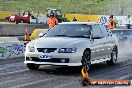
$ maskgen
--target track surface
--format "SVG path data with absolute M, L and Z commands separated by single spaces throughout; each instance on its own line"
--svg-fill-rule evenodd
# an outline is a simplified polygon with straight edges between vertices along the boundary
M 14 59 L 0 60 L 0 88 L 82 88 L 82 87 L 79 83 L 78 78 L 80 75 L 80 73 L 81 67 L 69 67 L 51 66 L 41 66 L 39 70 L 37 71 L 32 71 L 27 69 L 26 65 L 23 64 L 24 58 L 18 58 Z M 96 64 L 92 65 L 90 70 L 89 73 L 90 78 L 97 79 L 132 79 L 132 50 L 130 49 L 132 45 L 132 44 L 130 41 L 127 41 L 119 43 L 119 55 L 118 62 L 117 64 L 113 66 L 109 66 L 105 63 Z M 88 86 L 83 88 L 110 88 L 114 87 L 113 85 L 109 86 L 103 85 L 105 86 L 97 85 L 99 86 L 91 85 L 93 86 Z

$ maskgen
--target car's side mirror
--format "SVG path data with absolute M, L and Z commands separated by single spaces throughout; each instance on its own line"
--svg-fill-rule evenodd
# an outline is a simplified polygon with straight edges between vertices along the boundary
M 39 37 L 43 37 L 44 35 L 45 34 L 41 33 L 40 32 Z

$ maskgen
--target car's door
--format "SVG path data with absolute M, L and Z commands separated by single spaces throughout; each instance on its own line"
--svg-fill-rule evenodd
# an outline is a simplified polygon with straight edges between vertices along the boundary
M 109 29 L 108 29 L 103 25 L 99 25 L 101 32 L 102 30 L 103 37 L 103 42 L 102 40 L 103 44 L 102 54 L 103 54 L 105 58 L 107 58 L 111 56 L 112 48 L 113 44 L 112 33 L 110 33 Z
M 92 28 L 91 33 L 92 37 L 91 42 L 92 45 L 91 50 L 91 56 L 92 60 L 101 59 L 102 59 L 106 56 L 104 56 L 104 52 L 102 52 L 104 49 L 104 44 L 105 40 L 103 36 L 102 32 L 99 26 L 100 25 L 94 25 Z

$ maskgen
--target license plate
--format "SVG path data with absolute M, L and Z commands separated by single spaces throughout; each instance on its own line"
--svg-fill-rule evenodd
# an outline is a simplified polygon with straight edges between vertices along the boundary
M 52 59 L 52 57 L 47 55 L 40 55 L 40 59 Z

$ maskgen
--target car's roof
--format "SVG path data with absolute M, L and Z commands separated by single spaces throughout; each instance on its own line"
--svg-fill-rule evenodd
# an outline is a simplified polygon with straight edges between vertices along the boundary
M 91 25 L 98 24 L 95 22 L 63 22 L 58 24 L 84 24 Z

